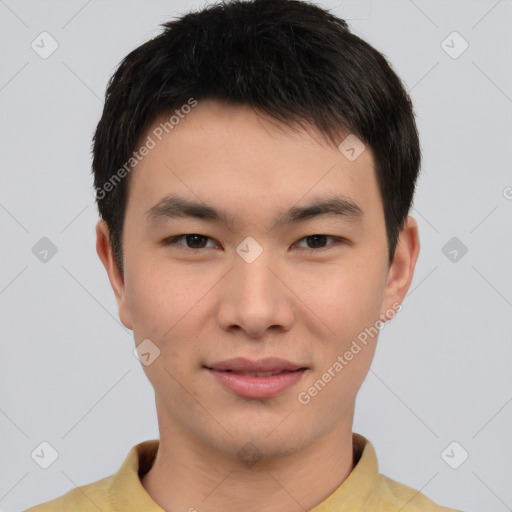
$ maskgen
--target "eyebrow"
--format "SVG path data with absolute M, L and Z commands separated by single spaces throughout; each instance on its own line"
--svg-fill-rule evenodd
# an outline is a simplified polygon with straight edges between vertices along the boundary
M 194 218 L 211 222 L 219 222 L 228 225 L 233 225 L 234 217 L 226 211 L 201 202 L 192 201 L 178 196 L 171 195 L 165 197 L 152 207 L 146 211 L 146 218 L 148 223 L 153 226 L 157 225 L 169 218 Z M 354 202 L 348 198 L 339 196 L 331 196 L 316 200 L 305 206 L 294 206 L 285 212 L 278 215 L 275 219 L 271 229 L 276 227 L 305 221 L 314 218 L 327 215 L 341 217 L 351 222 L 361 222 L 364 214 L 361 208 Z

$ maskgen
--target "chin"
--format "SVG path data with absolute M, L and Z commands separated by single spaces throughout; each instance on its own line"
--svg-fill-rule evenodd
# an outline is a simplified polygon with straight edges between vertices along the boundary
M 279 459 L 293 454 L 300 450 L 313 441 L 300 430 L 298 425 L 289 425 L 278 428 L 279 422 L 274 422 L 266 424 L 262 423 L 254 424 L 249 427 L 247 423 L 229 429 L 231 436 L 228 442 L 224 439 L 214 439 L 212 443 L 217 450 L 232 458 L 246 462 L 251 465 L 259 461 Z
M 283 443 L 283 439 L 276 439 L 271 441 L 263 435 L 259 438 L 253 436 L 237 439 L 229 448 L 223 445 L 218 448 L 225 453 L 224 454 L 237 460 L 249 466 L 253 466 L 257 463 L 261 463 L 280 459 L 293 454 L 300 450 L 300 446 L 296 441 L 289 439 L 287 443 Z

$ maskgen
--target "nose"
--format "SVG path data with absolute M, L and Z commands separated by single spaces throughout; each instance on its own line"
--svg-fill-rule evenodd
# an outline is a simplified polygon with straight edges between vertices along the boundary
M 295 310 L 291 283 L 287 283 L 290 279 L 272 255 L 270 250 L 264 250 L 256 260 L 249 263 L 239 256 L 235 258 L 233 269 L 226 276 L 220 306 L 218 310 L 218 320 L 221 328 L 228 332 L 243 331 L 249 338 L 256 339 L 264 337 L 268 330 L 277 332 L 291 330 L 295 317 Z

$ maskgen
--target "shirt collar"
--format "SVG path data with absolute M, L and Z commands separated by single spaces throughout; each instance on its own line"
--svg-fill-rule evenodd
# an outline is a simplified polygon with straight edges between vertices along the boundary
M 159 445 L 159 440 L 149 440 L 136 445 L 132 448 L 118 471 L 113 477 L 109 490 L 109 497 L 115 511 L 123 512 L 144 510 L 146 512 L 165 512 L 151 497 L 143 487 L 140 478 L 151 468 L 157 453 Z M 374 489 L 378 487 L 379 471 L 376 453 L 371 443 L 365 438 L 357 433 L 353 433 L 354 468 L 344 482 L 330 495 L 310 512 L 350 512 L 361 509 Z
M 366 438 L 359 434 L 353 433 L 353 445 L 354 467 L 349 475 L 334 492 L 312 510 L 310 512 L 353 512 L 359 510 L 363 510 L 366 502 L 370 499 L 371 494 L 379 488 L 379 468 L 375 450 L 372 444 Z
M 109 496 L 113 509 L 119 512 L 138 511 L 143 510 L 146 512 L 165 512 L 161 507 L 160 508 L 147 492 L 141 482 L 140 477 L 146 473 L 151 468 L 157 453 L 159 445 L 159 439 L 145 441 L 137 445 L 132 448 L 118 471 L 114 476 L 109 491 Z

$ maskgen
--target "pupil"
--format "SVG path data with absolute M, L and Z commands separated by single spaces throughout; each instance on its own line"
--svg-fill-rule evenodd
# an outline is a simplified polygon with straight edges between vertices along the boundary
M 205 238 L 201 235 L 197 234 L 192 234 L 187 236 L 187 243 L 195 247 L 194 240 L 194 238 L 196 243 L 197 241 L 197 239 Z M 192 243 L 191 241 L 192 239 Z
M 309 239 L 313 239 L 317 241 L 313 243 L 313 245 L 316 247 L 318 247 L 318 244 L 317 243 L 319 238 L 321 242 L 322 241 L 326 242 L 325 241 L 325 235 L 313 235 L 309 237 L 307 238 Z M 322 244 L 320 241 L 320 245 L 322 245 Z

